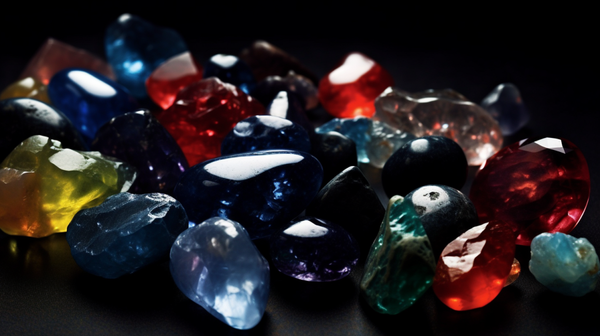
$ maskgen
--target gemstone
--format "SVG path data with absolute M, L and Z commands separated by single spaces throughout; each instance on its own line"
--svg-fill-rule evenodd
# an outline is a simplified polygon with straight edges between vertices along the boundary
M 284 77 L 276 76 L 269 76 L 259 82 L 251 93 L 251 95 L 265 105 L 269 104 L 280 91 L 297 94 L 303 100 L 304 108 L 306 111 L 317 107 L 319 103 L 318 98 L 318 90 L 310 79 L 291 71 Z
M 61 112 L 45 103 L 29 98 L 13 98 L 0 101 L 0 112 L 3 122 L 0 126 L 0 159 L 2 160 L 11 153 L 11 151 L 23 141 L 34 135 L 44 135 L 60 141 L 65 147 L 78 150 L 82 150 L 86 149 L 84 142 L 79 133 L 72 124 L 70 120 Z
M 366 149 L 367 145 L 371 140 L 369 129 L 372 127 L 372 120 L 365 117 L 356 117 L 354 118 L 335 118 L 322 125 L 316 129 L 316 132 L 321 134 L 333 131 L 340 133 L 351 139 L 355 142 L 358 155 L 358 161 L 362 163 L 370 163 Z
M 290 120 L 304 128 L 310 135 L 314 134 L 315 130 L 314 126 L 308 118 L 300 98 L 296 94 L 292 92 L 280 91 L 268 104 L 265 114 L 283 118 Z
M 177 143 L 164 127 L 146 110 L 140 110 L 135 112 L 130 112 L 116 117 L 99 129 L 91 146 L 93 150 L 98 151 L 105 155 L 111 156 L 128 163 L 135 167 L 138 173 L 130 191 L 136 193 L 148 193 L 157 192 L 171 194 L 181 174 L 189 167 L 185 157 Z
M 372 117 L 375 113 L 374 100 L 387 88 L 395 84 L 391 75 L 382 67 L 373 60 L 360 53 L 355 52 L 347 55 L 341 60 L 337 67 L 322 78 L 319 84 L 318 92 L 319 100 L 326 111 L 337 118 L 351 118 L 359 116 Z
M 223 54 L 214 55 L 205 63 L 203 77 L 205 78 L 212 77 L 216 77 L 224 82 L 232 84 L 238 87 L 248 95 L 252 91 L 256 85 L 256 81 L 249 66 L 243 61 L 235 56 Z
M 554 233 L 542 233 L 534 238 L 531 243 L 531 259 L 529 263 L 529 269 L 536 279 L 550 290 L 569 296 L 580 297 L 594 290 L 600 275 L 600 266 L 598 256 L 593 245 L 585 238 L 578 238 L 559 232 Z
M 138 109 L 138 104 L 125 88 L 108 78 L 98 73 L 76 68 L 69 68 L 60 71 L 53 77 L 48 86 L 48 94 L 54 106 L 64 113 L 73 123 L 75 127 L 79 130 L 86 141 L 91 142 L 99 128 L 114 117 L 128 112 L 132 112 Z
M 581 151 L 568 140 L 550 137 L 534 137 L 517 142 L 504 148 L 486 161 L 479 169 L 472 184 L 469 198 L 473 201 L 481 223 L 497 219 L 509 224 L 517 229 L 519 234 L 516 243 L 520 245 L 530 245 L 532 238 L 543 232 L 557 232 L 570 233 L 577 224 L 586 208 L 590 195 L 590 175 L 587 163 Z
M 178 235 L 188 228 L 188 221 L 185 211 L 179 202 L 170 196 L 160 193 L 137 195 L 124 192 L 110 196 L 101 204 L 95 207 L 79 211 L 74 217 L 67 229 L 66 238 L 69 244 L 73 258 L 78 265 L 86 271 L 97 276 L 110 279 L 114 279 L 124 275 L 133 273 L 139 269 L 162 259 L 167 256 Z
M 483 109 L 477 105 L 468 101 L 460 94 L 452 90 L 435 91 L 430 90 L 414 94 L 410 94 L 398 89 L 388 88 L 377 99 L 375 103 L 377 112 L 373 118 L 384 122 L 397 129 L 411 133 L 418 137 L 432 135 L 448 137 L 458 143 L 464 151 L 470 165 L 479 165 L 501 148 L 503 139 L 498 123 Z
M 433 283 L 433 289 L 437 297 L 446 305 L 452 309 L 459 311 L 469 310 L 485 306 L 497 296 L 504 286 L 511 270 L 515 253 L 514 235 L 511 229 L 499 221 L 493 221 L 473 227 L 446 246 L 441 255 L 438 262 Z
M 101 204 L 108 196 L 128 190 L 135 178 L 133 167 L 121 162 L 108 159 L 97 152 L 82 152 L 69 149 L 63 149 L 60 142 L 37 134 L 25 140 L 6 157 L 0 167 L 0 229 L 8 234 L 35 237 L 44 237 L 57 232 L 65 232 L 74 215 L 80 210 Z
M 511 269 L 504 285 L 505 288 L 513 283 L 518 279 L 521 272 L 521 266 L 519 261 L 515 258 L 514 257 Z
M 326 282 L 339 280 L 347 276 L 357 263 L 359 256 L 358 246 L 353 237 L 340 226 L 329 221 L 312 217 L 301 217 L 284 226 L 270 236 L 270 252 L 273 264 L 282 274 L 301 280 L 315 282 Z
M 266 306 L 270 287 L 270 279 L 269 264 L 251 241 L 246 231 L 238 222 L 218 217 L 213 217 L 183 232 L 172 246 L 170 254 L 170 270 L 175 283 L 182 292 L 190 299 L 201 306 L 218 319 L 236 329 L 249 329 L 255 326 L 261 319 Z
M 514 84 L 509 83 L 505 83 L 499 85 L 482 100 L 481 107 L 488 111 L 492 116 L 498 122 L 503 135 L 512 135 L 529 122 L 529 113 L 522 100 L 519 90 Z
M 13 83 L 3 90 L 0 96 L 0 100 L 12 98 L 29 98 L 36 99 L 43 102 L 47 104 L 51 104 L 50 100 L 47 94 L 47 87 L 41 81 L 37 80 L 32 77 L 27 77 Z
M 147 79 L 156 68 L 172 57 L 187 51 L 187 47 L 183 39 L 176 31 L 166 28 L 158 27 L 134 15 L 128 14 L 122 14 L 117 20 L 107 27 L 105 41 L 106 56 L 114 71 L 119 83 L 126 87 L 137 99 L 147 98 L 145 83 Z
M 244 226 L 252 239 L 267 237 L 280 225 L 287 223 L 302 212 L 318 192 L 322 178 L 322 169 L 320 163 L 308 153 L 289 150 L 265 150 L 231 155 L 209 160 L 188 169 L 181 177 L 174 190 L 174 197 L 182 203 L 191 221 L 198 223 L 211 217 L 220 216 L 236 221 Z
M 177 93 L 186 86 L 202 79 L 203 68 L 200 64 L 196 62 L 191 53 L 186 51 L 167 60 L 156 68 L 150 75 L 146 81 L 146 90 L 151 99 L 163 109 L 167 109 L 174 103 Z
M 409 141 L 400 148 L 388 159 L 383 168 L 381 176 L 383 189 L 389 198 L 395 195 L 405 195 L 419 187 L 430 184 L 439 184 L 449 186 L 456 189 L 461 189 L 467 179 L 467 160 L 460 146 L 450 139 L 440 136 L 428 136 Z
M 221 144 L 224 138 L 234 127 L 240 121 L 252 116 L 264 113 L 264 107 L 258 102 L 233 85 L 225 83 L 214 77 L 210 77 L 194 83 L 179 91 L 175 103 L 156 117 L 175 139 L 183 151 L 190 166 L 220 156 Z
M 317 133 L 311 137 L 311 154 L 318 159 L 322 166 L 324 174 L 323 179 L 323 184 L 327 183 L 337 175 L 350 166 L 357 166 L 357 155 L 356 144 L 349 138 L 337 132 L 333 131 L 321 134 Z M 376 222 L 378 226 L 380 221 Z
M 401 147 L 408 142 L 416 138 L 413 134 L 401 131 L 393 128 L 383 122 L 377 121 L 373 121 L 368 129 L 370 140 L 366 143 L 365 150 L 370 164 L 378 168 L 382 168 L 390 157 Z
M 259 115 L 250 117 L 238 122 L 231 132 L 228 133 L 223 140 L 221 150 L 221 155 L 227 155 L 259 150 L 276 149 L 287 149 L 310 152 L 311 145 L 308 134 L 302 127 L 289 120 L 278 117 L 267 115 Z
M 394 196 L 389 201 L 387 210 L 378 235 L 371 248 L 360 285 L 361 293 L 371 307 L 379 313 L 388 314 L 397 314 L 409 307 L 431 287 L 436 265 L 429 241 L 418 216 L 414 210 L 414 206 L 400 196 Z

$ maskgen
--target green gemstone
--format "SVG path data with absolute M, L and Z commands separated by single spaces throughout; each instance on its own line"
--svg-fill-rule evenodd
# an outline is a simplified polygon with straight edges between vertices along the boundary
M 371 307 L 379 313 L 390 314 L 397 314 L 409 307 L 431 286 L 435 272 L 436 264 L 429 240 L 421 222 L 410 201 L 400 196 L 395 196 L 390 199 L 384 220 L 381 225 L 379 233 L 371 248 L 367 261 L 364 274 L 360 285 L 362 294 Z

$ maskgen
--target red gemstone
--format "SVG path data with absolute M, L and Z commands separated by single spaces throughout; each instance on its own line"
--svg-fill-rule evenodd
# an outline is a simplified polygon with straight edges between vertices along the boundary
M 461 311 L 483 307 L 494 299 L 500 292 L 504 286 L 512 268 L 515 251 L 514 235 L 509 226 L 499 221 L 493 221 L 472 228 L 447 245 L 440 256 L 436 269 L 432 287 L 437 297 L 450 308 Z
M 546 137 L 537 137 L 520 141 L 504 148 L 484 162 L 477 174 L 471 188 L 470 197 L 476 208 L 481 223 L 497 218 L 511 225 L 518 231 L 517 244 L 529 246 L 533 238 L 543 232 L 555 232 L 570 233 L 577 224 L 586 208 L 590 194 L 590 176 L 587 163 L 581 151 L 573 144 L 565 139 Z
M 264 114 L 264 107 L 257 101 L 233 85 L 223 82 L 214 76 L 194 83 L 179 91 L 174 104 L 167 110 L 159 114 L 157 118 L 175 139 L 185 154 L 190 166 L 220 156 L 220 149 L 222 140 L 234 127 L 240 121 L 254 115 Z
M 373 117 L 375 111 L 374 100 L 387 88 L 394 85 L 393 78 L 389 73 L 373 60 L 362 54 L 354 52 L 349 54 L 340 62 L 339 66 L 322 78 L 319 85 L 319 100 L 327 112 L 338 118 L 353 118 L 359 116 Z
M 151 99 L 165 110 L 171 106 L 175 100 L 177 93 L 183 88 L 194 82 L 198 81 L 202 79 L 203 70 L 202 66 L 195 61 L 190 52 L 185 52 L 169 59 L 153 71 L 146 81 L 146 89 Z

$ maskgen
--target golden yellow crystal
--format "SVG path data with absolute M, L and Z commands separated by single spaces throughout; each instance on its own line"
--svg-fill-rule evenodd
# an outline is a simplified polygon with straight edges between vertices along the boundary
M 36 99 L 51 105 L 51 102 L 47 94 L 46 85 L 39 81 L 31 77 L 27 77 L 11 84 L 0 94 L 0 100 L 12 98 L 18 98 L 23 97 Z

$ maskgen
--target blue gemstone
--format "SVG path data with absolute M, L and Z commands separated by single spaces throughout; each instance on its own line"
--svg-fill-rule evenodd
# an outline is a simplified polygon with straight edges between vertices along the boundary
M 237 123 L 233 130 L 225 137 L 222 143 L 221 150 L 221 155 L 227 155 L 259 150 L 274 149 L 289 149 L 307 152 L 310 152 L 311 146 L 308 133 L 300 126 L 289 120 L 278 117 L 270 116 L 260 115 L 250 117 Z
M 200 163 L 185 171 L 176 186 L 173 194 L 184 206 L 191 221 L 198 223 L 211 217 L 219 216 L 231 219 L 243 225 L 253 239 L 269 236 L 279 225 L 285 224 L 303 211 L 317 193 L 321 184 L 323 173 L 321 165 L 314 157 L 307 153 L 290 150 L 266 150 L 225 156 Z
M 332 131 L 338 132 L 351 139 L 355 142 L 358 155 L 358 161 L 362 163 L 369 163 L 370 161 L 367 152 L 367 145 L 371 140 L 369 129 L 372 127 L 372 121 L 370 118 L 362 117 L 357 117 L 352 119 L 346 118 L 335 118 L 324 124 L 316 129 L 316 133 L 326 133 Z
M 257 83 L 250 68 L 245 62 L 234 56 L 222 54 L 216 54 L 210 58 L 204 67 L 203 78 L 213 77 L 217 77 L 224 82 L 232 84 L 238 87 L 248 95 L 252 91 Z
M 307 116 L 301 98 L 294 92 L 279 91 L 272 101 L 267 102 L 268 106 L 265 112 L 265 114 L 283 118 L 293 121 L 302 127 L 312 136 L 315 132 L 314 127 Z
M 105 76 L 88 70 L 73 68 L 69 68 L 56 73 L 52 78 L 48 86 L 48 94 L 54 106 L 64 113 L 83 136 L 88 143 L 93 139 L 97 130 L 103 125 L 118 115 L 137 110 L 138 104 L 125 88 Z
M 236 329 L 249 329 L 258 324 L 264 312 L 269 294 L 270 282 L 269 264 L 251 241 L 245 229 L 237 222 L 215 216 L 185 231 L 177 239 L 171 248 L 170 263 L 171 274 L 178 288 L 189 298 L 201 306 L 218 319 Z
M 156 193 L 152 194 L 137 195 L 128 193 L 119 193 L 109 197 L 99 206 L 83 210 L 77 213 L 67 228 L 66 238 L 71 250 L 72 255 L 77 264 L 86 271 L 97 276 L 113 279 L 135 271 L 159 260 L 168 255 L 170 249 L 177 236 L 188 227 L 188 220 L 185 212 L 180 203 L 168 195 Z
M 130 90 L 137 99 L 147 98 L 145 82 L 152 72 L 165 61 L 172 57 L 187 51 L 187 47 L 183 39 L 176 31 L 166 28 L 157 27 L 135 15 L 123 14 L 107 28 L 105 38 L 105 45 L 107 58 L 115 73 L 119 82 Z
M 530 116 L 521 98 L 518 88 L 514 84 L 508 83 L 498 85 L 490 94 L 488 94 L 482 101 L 481 106 L 491 114 L 493 118 L 497 120 L 501 129 L 503 135 L 512 135 L 524 126 L 529 120 Z

